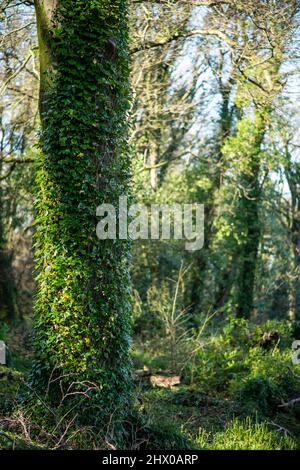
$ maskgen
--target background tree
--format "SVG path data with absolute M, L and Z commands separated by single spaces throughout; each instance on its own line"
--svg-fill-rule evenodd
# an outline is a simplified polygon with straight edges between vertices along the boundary
M 1 78 L 0 97 L 1 122 L 0 133 L 1 142 L 0 146 L 1 184 L 1 230 L 0 273 L 1 317 L 5 320 L 16 320 L 22 315 L 30 313 L 32 307 L 31 300 L 33 285 L 30 270 L 32 262 L 30 227 L 32 220 L 30 204 L 25 199 L 30 197 L 28 189 L 30 185 L 30 173 L 25 168 L 33 162 L 33 151 L 29 156 L 28 149 L 33 143 L 37 112 L 37 102 L 36 89 L 38 81 L 38 74 L 36 70 L 35 45 L 34 31 L 35 23 L 32 9 L 20 3 L 2 1 L 0 8 L 1 15 L 0 38 L 1 49 L 0 58 L 0 74 Z M 16 184 L 23 187 L 23 195 L 19 198 L 19 192 L 16 188 Z M 18 172 L 18 177 L 13 176 Z

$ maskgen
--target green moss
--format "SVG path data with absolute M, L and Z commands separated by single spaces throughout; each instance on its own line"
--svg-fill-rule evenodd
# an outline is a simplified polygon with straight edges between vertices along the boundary
M 37 442 L 29 442 L 21 436 L 15 433 L 6 430 L 2 432 L 0 428 L 0 449 L 3 450 L 45 450 L 44 446 Z
M 0 414 L 6 413 L 12 410 L 17 400 L 18 395 L 23 379 L 23 375 L 19 372 L 9 368 L 0 366 Z

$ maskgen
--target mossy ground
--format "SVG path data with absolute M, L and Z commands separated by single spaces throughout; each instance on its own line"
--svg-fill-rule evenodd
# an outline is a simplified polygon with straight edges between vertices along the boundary
M 147 418 L 150 425 L 155 428 L 168 430 L 169 435 L 180 433 L 182 442 L 186 443 L 187 448 L 196 449 L 210 449 L 255 450 L 296 449 L 300 446 L 299 421 L 292 413 L 279 413 L 271 419 L 255 416 L 255 411 L 250 417 L 245 409 L 232 399 L 211 395 L 204 395 L 196 391 L 193 386 L 181 386 L 172 390 L 165 389 L 151 388 L 140 392 L 139 399 L 139 406 Z M 147 446 L 152 449 L 152 443 L 148 442 Z

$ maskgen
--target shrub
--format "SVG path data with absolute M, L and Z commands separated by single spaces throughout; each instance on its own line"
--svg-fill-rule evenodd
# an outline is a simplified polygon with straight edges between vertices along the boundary
M 253 409 L 266 415 L 270 415 L 278 410 L 278 406 L 281 402 L 291 399 L 300 394 L 300 382 L 290 371 L 291 362 L 290 351 L 280 351 L 278 347 L 271 351 L 266 352 L 256 347 L 251 349 L 245 359 L 245 365 L 248 371 L 247 375 L 243 377 L 237 376 L 231 381 L 230 390 L 233 395 L 248 409 Z
M 240 403 L 250 410 L 263 413 L 263 414 L 267 415 L 276 410 L 279 403 L 279 396 L 280 396 L 278 387 L 268 379 L 260 376 L 252 378 L 245 381 L 239 390 L 238 399 Z

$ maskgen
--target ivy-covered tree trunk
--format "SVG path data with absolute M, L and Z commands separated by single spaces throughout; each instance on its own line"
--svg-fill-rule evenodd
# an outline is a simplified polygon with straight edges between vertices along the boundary
M 238 255 L 238 271 L 237 294 L 237 314 L 239 317 L 250 318 L 252 312 L 253 306 L 254 285 L 258 251 L 260 239 L 260 225 L 258 209 L 259 205 L 259 195 L 260 191 L 259 184 L 259 162 L 253 161 L 253 175 L 244 178 L 245 187 L 247 192 L 246 196 L 242 198 L 238 206 L 239 214 L 239 218 L 243 220 L 242 228 L 244 231 L 243 242 L 240 247 Z
M 115 417 L 126 408 L 130 396 L 129 351 L 129 309 L 128 246 L 127 241 L 111 240 L 99 241 L 96 235 L 96 208 L 102 203 L 109 203 L 118 208 L 119 196 L 128 193 L 127 117 L 128 99 L 127 0 L 36 0 L 41 73 L 40 106 L 42 125 L 42 154 L 37 173 L 39 189 L 36 203 L 37 219 L 36 244 L 38 293 L 35 307 L 36 323 L 35 339 L 37 358 L 32 374 L 34 386 L 43 387 L 50 383 L 49 395 L 54 403 L 75 406 L 81 422 L 92 424 L 104 423 L 113 412 Z
M 259 245 L 261 235 L 259 215 L 260 194 L 261 192 L 259 179 L 261 164 L 261 148 L 265 133 L 265 125 L 266 112 L 263 110 L 256 112 L 255 118 L 252 127 L 248 136 L 244 134 L 245 142 L 245 162 L 244 167 L 241 173 L 240 182 L 243 194 L 239 201 L 237 208 L 237 223 L 240 230 L 240 240 L 237 252 L 238 273 L 237 284 L 237 314 L 239 317 L 250 318 L 253 308 L 255 277 Z
M 231 190 L 234 195 L 239 194 L 235 203 L 235 210 L 229 226 L 232 230 L 227 250 L 233 270 L 232 277 L 228 277 L 228 281 L 236 307 L 237 317 L 250 318 L 253 309 L 255 278 L 259 246 L 261 237 L 259 214 L 259 209 L 261 202 L 261 194 L 260 177 L 263 153 L 262 146 L 265 134 L 268 115 L 268 107 L 257 109 L 252 117 L 245 116 L 238 122 L 236 134 L 229 138 L 223 148 L 224 160 L 230 171 L 228 176 L 235 175 L 236 185 L 239 189 L 238 193 L 234 193 L 232 185 Z

